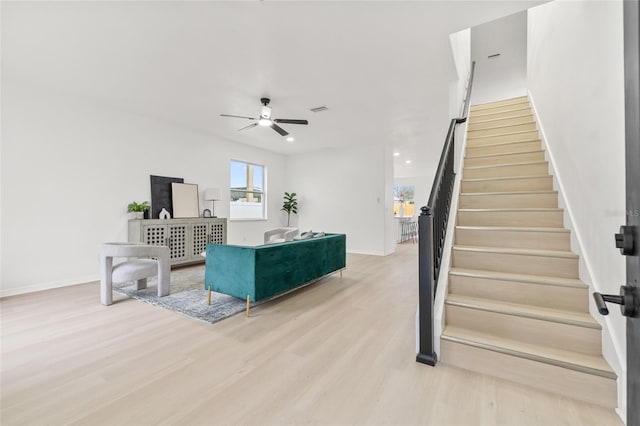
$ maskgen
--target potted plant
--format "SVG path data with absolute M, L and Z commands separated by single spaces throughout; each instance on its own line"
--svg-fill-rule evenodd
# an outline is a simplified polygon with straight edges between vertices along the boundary
M 129 204 L 127 210 L 129 212 L 132 219 L 143 219 L 145 215 L 145 211 L 147 213 L 150 207 L 149 202 L 145 201 L 140 203 L 134 201 Z
M 281 211 L 285 211 L 287 214 L 287 227 L 291 226 L 290 225 L 290 217 L 291 213 L 297 214 L 297 204 L 296 193 L 294 192 L 290 193 L 286 192 L 285 191 L 284 196 L 283 208 L 282 206 Z

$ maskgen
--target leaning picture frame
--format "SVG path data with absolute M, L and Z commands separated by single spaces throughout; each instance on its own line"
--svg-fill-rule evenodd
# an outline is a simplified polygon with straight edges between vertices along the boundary
M 190 218 L 199 217 L 198 184 L 171 183 L 172 190 L 173 212 L 173 218 Z

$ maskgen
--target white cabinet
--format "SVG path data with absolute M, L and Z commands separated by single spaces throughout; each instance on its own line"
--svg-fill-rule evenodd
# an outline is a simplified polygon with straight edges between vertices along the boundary
M 163 220 L 159 219 L 141 220 L 129 220 L 128 231 L 128 242 L 141 242 L 153 245 L 167 245 L 170 249 L 170 259 L 172 265 L 203 262 L 204 258 L 199 254 L 206 251 L 206 243 L 225 244 L 227 237 L 227 218 L 187 218 L 183 219 L 173 219 Z

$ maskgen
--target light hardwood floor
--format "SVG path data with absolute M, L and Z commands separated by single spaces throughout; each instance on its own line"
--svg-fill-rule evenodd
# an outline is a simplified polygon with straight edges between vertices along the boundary
M 253 425 L 271 424 L 288 425 L 314 424 L 489 425 L 621 424 L 614 411 L 524 387 L 513 383 L 440 364 L 434 368 L 415 362 L 415 321 L 417 286 L 417 244 L 400 245 L 395 254 L 385 257 L 350 255 L 343 279 L 336 274 L 298 292 L 254 308 L 250 319 L 241 314 L 212 325 L 206 324 L 142 302 L 114 295 L 114 306 L 100 306 L 98 283 L 93 283 L 1 299 L 1 425 L 132 425 L 155 424 L 198 425 L 234 424 Z

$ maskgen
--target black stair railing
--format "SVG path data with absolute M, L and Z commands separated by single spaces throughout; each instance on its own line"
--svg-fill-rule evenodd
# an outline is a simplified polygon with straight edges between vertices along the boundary
M 466 122 L 467 118 L 475 66 L 475 62 L 472 62 L 462 116 L 451 120 L 427 205 L 421 208 L 421 213 L 418 219 L 419 278 L 419 312 L 418 316 L 419 332 L 419 351 L 415 360 L 419 362 L 434 366 L 437 360 L 434 344 L 434 302 L 445 240 L 455 179 L 454 162 L 456 125 Z

